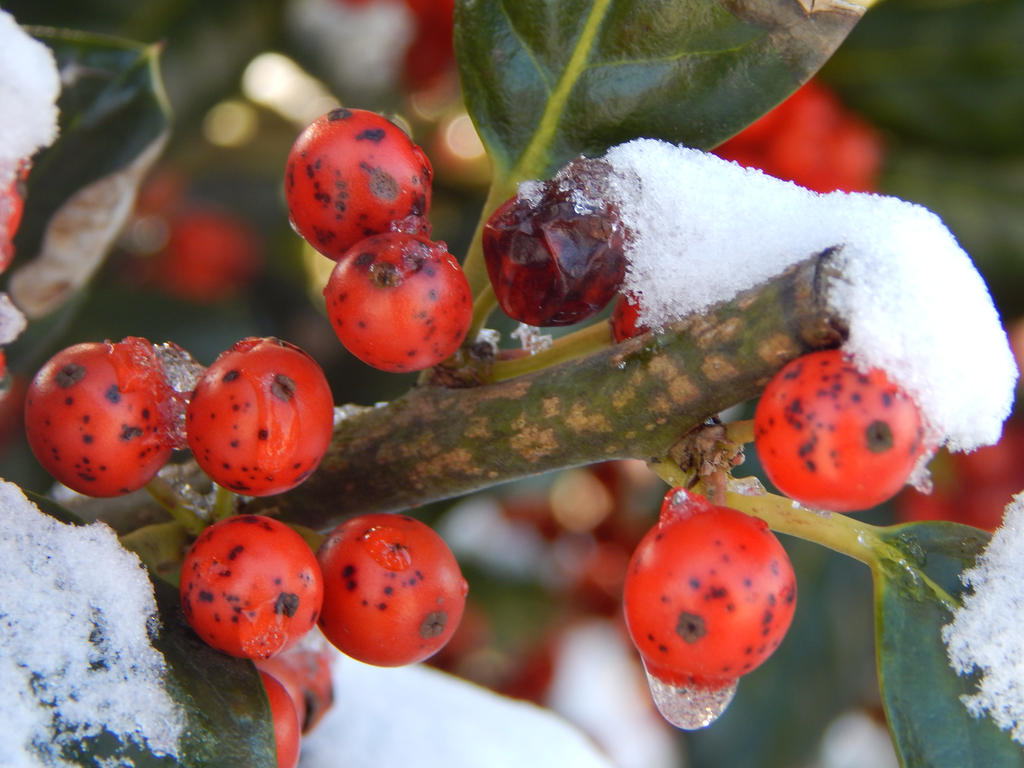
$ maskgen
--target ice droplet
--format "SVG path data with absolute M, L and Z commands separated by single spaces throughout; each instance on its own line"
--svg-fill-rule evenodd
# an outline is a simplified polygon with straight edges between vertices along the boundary
M 652 698 L 660 714 L 670 723 L 676 727 L 685 730 L 697 730 L 707 727 L 720 717 L 732 701 L 737 689 L 737 682 L 715 689 L 696 686 L 677 686 L 661 680 L 645 670 Z

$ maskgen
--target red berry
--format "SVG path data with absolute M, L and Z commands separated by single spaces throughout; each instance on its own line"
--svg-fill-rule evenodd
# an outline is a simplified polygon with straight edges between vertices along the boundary
M 24 164 L 6 189 L 0 190 L 0 273 L 4 272 L 10 264 L 14 257 L 13 239 L 20 225 L 24 208 L 24 183 L 29 171 L 29 164 Z
M 612 336 L 617 343 L 633 337 L 650 331 L 648 327 L 638 322 L 639 306 L 632 298 L 625 295 L 621 295 L 614 306 L 610 320 Z
M 344 653 L 366 663 L 382 666 L 397 666 L 425 660 L 446 644 L 458 625 L 464 609 L 468 586 L 452 553 L 443 540 L 428 525 L 407 516 L 391 514 L 368 514 L 346 521 L 332 531 L 322 545 L 317 555 L 324 575 L 324 604 L 319 626 L 327 639 Z
M 837 349 L 811 353 L 792 361 L 775 375 L 762 394 L 755 413 L 755 445 L 765 473 L 781 492 L 804 504 L 836 511 L 850 511 L 869 508 L 894 496 L 907 481 L 926 448 L 920 412 L 913 400 L 877 369 L 863 373 Z
M 221 354 L 205 372 L 195 388 L 186 415 L 187 440 L 198 464 L 215 482 L 235 492 L 255 496 L 275 494 L 294 488 L 313 472 L 326 452 L 333 429 L 333 399 L 329 385 L 319 365 L 299 347 L 274 338 L 247 338 Z
M 261 670 L 260 675 L 268 700 L 272 714 L 278 768 L 293 768 L 297 765 L 300 752 L 300 719 L 292 699 L 281 682 L 271 675 Z
M 256 661 L 258 668 L 275 677 L 285 688 L 292 699 L 299 716 L 302 733 L 307 733 L 317 724 L 333 705 L 334 696 L 332 675 L 330 663 L 331 657 L 327 647 L 325 643 L 320 648 L 309 648 L 301 646 L 293 647 L 269 659 Z
M 280 652 L 306 634 L 316 623 L 323 600 L 323 582 L 315 555 L 300 535 L 281 522 L 260 515 L 244 515 L 226 518 L 208 527 L 193 543 L 182 564 L 180 592 L 185 619 L 201 638 L 214 648 L 233 656 L 254 659 L 266 659 Z
M 205 208 L 186 211 L 172 219 L 170 236 L 167 246 L 154 257 L 151 278 L 157 287 L 170 295 L 199 303 L 212 303 L 226 299 L 236 293 L 258 270 L 261 258 L 259 241 L 249 224 L 243 219 L 226 211 Z
M 404 79 L 411 88 L 426 88 L 435 84 L 445 73 L 454 69 L 453 24 L 454 0 L 404 0 L 415 17 L 416 33 L 406 52 L 403 68 Z
M 727 686 L 765 661 L 780 644 L 793 618 L 796 596 L 796 581 L 788 555 L 764 522 L 727 507 L 714 506 L 705 499 L 678 488 L 666 494 L 658 523 L 642 538 L 629 563 L 623 594 L 625 619 L 631 637 L 651 675 L 670 686 L 716 688 Z
M 49 360 L 36 375 L 28 389 L 25 405 L 25 427 L 30 447 L 40 463 L 56 479 L 80 493 L 100 497 L 123 495 L 144 486 L 168 460 L 174 447 L 172 424 L 176 400 L 150 342 L 131 336 L 118 343 L 83 343 L 64 349 Z
M 433 169 L 424 152 L 395 124 L 371 111 L 339 108 L 316 120 L 301 133 L 292 148 L 287 162 L 285 191 L 292 224 L 298 233 L 324 255 L 336 260 L 363 238 L 392 230 L 392 224 L 412 217 L 425 219 L 429 210 Z
M 715 150 L 718 155 L 746 166 L 759 168 L 776 177 L 792 181 L 816 191 L 873 191 L 881 167 L 882 143 L 878 132 L 858 116 L 846 109 L 832 91 L 816 80 L 811 80 L 770 112 Z
M 508 200 L 491 215 L 483 230 L 483 250 L 490 280 L 501 308 L 511 318 L 533 326 L 562 326 L 585 320 L 600 311 L 617 293 L 625 274 L 624 229 L 619 223 L 617 212 L 608 200 L 607 183 L 610 171 L 605 161 L 581 158 L 568 164 L 554 178 Z
M 425 369 L 443 361 L 458 349 L 466 335 L 472 317 L 472 298 L 468 282 L 458 262 L 448 251 L 445 243 L 435 243 L 422 236 L 393 232 L 364 239 L 338 260 L 324 291 L 328 315 L 339 339 L 350 352 L 364 362 L 379 369 L 392 372 L 405 372 Z

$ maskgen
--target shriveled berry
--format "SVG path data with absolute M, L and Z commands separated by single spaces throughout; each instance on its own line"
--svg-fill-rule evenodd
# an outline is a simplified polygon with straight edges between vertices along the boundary
M 260 676 L 270 707 L 274 730 L 277 764 L 278 768 L 294 768 L 298 763 L 301 743 L 300 718 L 293 701 L 283 684 L 271 674 L 261 670 Z
M 625 230 L 608 195 L 609 166 L 603 160 L 580 158 L 569 163 L 550 182 L 533 182 L 521 186 L 519 194 L 505 202 L 490 216 L 483 230 L 483 250 L 489 276 L 500 306 L 511 318 L 533 326 L 561 326 L 579 322 L 599 312 L 617 293 L 625 274 L 624 238 Z
M 333 429 L 333 399 L 329 385 L 319 365 L 300 348 L 275 338 L 254 337 L 242 340 L 220 355 L 199 380 L 189 404 L 186 416 L 187 441 L 198 464 L 215 482 L 237 493 L 258 496 L 280 493 L 296 486 L 312 473 L 326 453 Z
M 780 491 L 806 505 L 842 512 L 870 508 L 892 497 L 903 487 L 926 450 L 924 427 L 917 404 L 879 369 L 862 372 L 837 349 L 810 353 L 791 362 L 775 375 L 762 394 L 755 413 L 755 447 L 766 474 Z
M 317 555 L 324 577 L 324 606 L 319 625 L 326 638 L 341 651 L 363 662 L 381 666 L 396 666 L 423 661 L 447 643 L 458 625 L 464 609 L 468 586 L 451 551 L 433 529 L 416 519 L 396 514 L 368 514 L 346 521 L 332 531 L 322 545 Z
M 427 156 L 398 126 L 380 115 L 364 110 L 339 108 L 317 119 L 300 134 L 290 152 L 286 169 L 285 192 L 293 228 L 316 249 L 332 259 L 337 259 L 360 240 L 372 235 L 390 231 L 393 223 L 417 216 L 425 221 L 429 211 L 433 171 Z
M 425 369 L 443 361 L 457 350 L 465 338 L 472 317 L 472 295 L 462 268 L 443 242 L 433 242 L 424 237 L 400 232 L 391 232 L 362 240 L 338 261 L 324 290 L 327 311 L 338 338 L 350 352 L 364 362 L 379 369 L 392 372 L 405 372 Z
M 208 527 L 193 543 L 182 564 L 180 592 L 185 619 L 201 638 L 214 648 L 233 656 L 254 659 L 266 659 L 285 649 L 311 630 L 318 618 L 323 598 L 323 582 L 315 555 L 300 535 L 279 521 L 261 515 L 242 515 L 224 519 Z
M 82 494 L 100 497 L 123 495 L 144 486 L 169 459 L 174 446 L 173 429 L 175 396 L 149 341 L 131 336 L 118 343 L 82 343 L 57 352 L 39 371 L 28 388 L 25 404 L 25 427 L 30 447 L 41 465 L 59 481 Z
M 623 594 L 625 619 L 631 637 L 650 675 L 671 686 L 715 689 L 727 686 L 765 661 L 780 644 L 792 620 L 796 598 L 796 581 L 788 555 L 764 522 L 727 507 L 718 506 L 679 487 L 666 494 L 658 522 L 640 541 L 629 562 Z

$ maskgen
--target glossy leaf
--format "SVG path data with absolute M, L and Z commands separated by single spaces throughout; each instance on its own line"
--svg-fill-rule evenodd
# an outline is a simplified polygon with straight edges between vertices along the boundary
M 15 239 L 16 257 L 7 286 L 17 301 L 19 289 L 40 297 L 36 278 L 33 260 L 40 252 L 53 219 L 62 212 L 65 230 L 49 244 L 71 280 L 79 289 L 102 261 L 130 207 L 146 169 L 155 158 L 169 130 L 169 113 L 158 70 L 159 48 L 108 37 L 44 28 L 29 28 L 29 32 L 53 50 L 64 83 L 58 103 L 60 111 L 59 134 L 55 143 L 35 156 L 27 184 L 24 216 Z M 39 362 L 34 353 L 46 351 L 43 341 L 51 325 L 66 321 L 65 312 L 30 329 L 11 351 L 14 369 L 29 369 Z M 65 291 L 68 287 L 54 278 L 53 291 Z M 26 284 L 20 289 L 15 286 L 19 280 Z
M 136 743 L 122 741 L 107 730 L 97 736 L 78 740 L 64 747 L 64 759 L 75 765 L 88 766 L 125 763 L 140 768 L 227 768 L 276 768 L 276 753 L 270 709 L 258 674 L 252 662 L 230 657 L 207 646 L 184 622 L 177 590 L 160 579 L 152 579 L 161 623 L 153 638 L 153 646 L 164 655 L 168 670 L 165 680 L 168 692 L 186 715 L 187 720 L 179 746 L 180 758 L 154 755 Z M 29 499 L 45 513 L 66 523 L 83 524 L 78 517 L 50 499 L 29 493 Z
M 580 153 L 599 154 L 608 147 L 641 135 L 704 148 L 712 148 L 779 102 L 821 66 L 864 11 L 857 3 L 781 3 L 774 0 L 732 0 L 720 3 L 709 0 L 461 0 L 456 4 L 455 39 L 466 103 L 494 163 L 498 179 L 540 178 Z
M 988 542 L 989 534 L 970 527 L 946 522 L 908 524 L 885 529 L 884 538 L 893 551 L 875 570 L 876 642 L 881 689 L 892 735 L 903 765 L 913 767 L 999 768 L 1024 765 L 1024 748 L 1016 744 L 988 718 L 974 719 L 958 699 L 973 690 L 972 678 L 960 677 L 951 669 L 939 631 L 951 621 L 951 613 L 940 597 L 942 592 L 956 602 L 962 590 L 959 574 L 974 564 L 974 559 Z

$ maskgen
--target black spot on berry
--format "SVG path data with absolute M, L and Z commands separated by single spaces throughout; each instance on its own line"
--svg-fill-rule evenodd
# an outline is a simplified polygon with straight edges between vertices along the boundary
M 342 120 L 346 120 L 352 117 L 352 113 L 351 110 L 341 107 L 331 110 L 326 116 L 326 119 L 331 122 Z
M 865 433 L 866 444 L 868 449 L 871 453 L 883 453 L 892 449 L 894 440 L 890 426 L 885 420 L 875 420 L 866 428 Z
M 244 550 L 244 546 L 239 544 L 234 547 L 229 551 L 228 556 L 228 560 L 234 560 Z
M 112 384 L 107 390 L 104 395 L 106 400 L 114 404 L 119 403 L 121 399 L 121 392 L 116 384 Z
M 214 594 L 206 590 L 200 590 L 197 595 L 197 599 L 201 602 L 212 603 L 214 600 Z
M 298 595 L 292 593 L 280 592 L 275 601 L 274 610 L 276 614 L 282 614 L 290 618 L 294 616 L 299 606 L 300 600 Z
M 676 633 L 688 644 L 695 643 L 707 634 L 705 622 L 702 616 L 684 611 L 680 613 L 675 629 Z
M 379 143 L 384 140 L 386 133 L 383 128 L 374 128 L 372 129 L 366 129 L 356 134 L 356 140 L 359 141 L 363 140 L 375 143 Z
M 435 611 L 428 614 L 424 619 L 420 626 L 419 631 L 420 636 L 425 639 L 435 638 L 444 632 L 447 622 L 447 611 Z
M 144 434 L 142 429 L 136 426 L 126 425 L 122 425 L 122 430 L 119 436 L 120 439 L 127 442 Z
M 222 382 L 229 383 L 239 378 L 240 376 L 240 371 L 236 369 L 233 369 L 224 374 L 222 378 Z
M 84 378 L 86 371 L 85 367 L 77 363 L 69 363 L 61 367 L 55 377 L 55 381 L 60 388 L 65 389 L 73 385 Z

